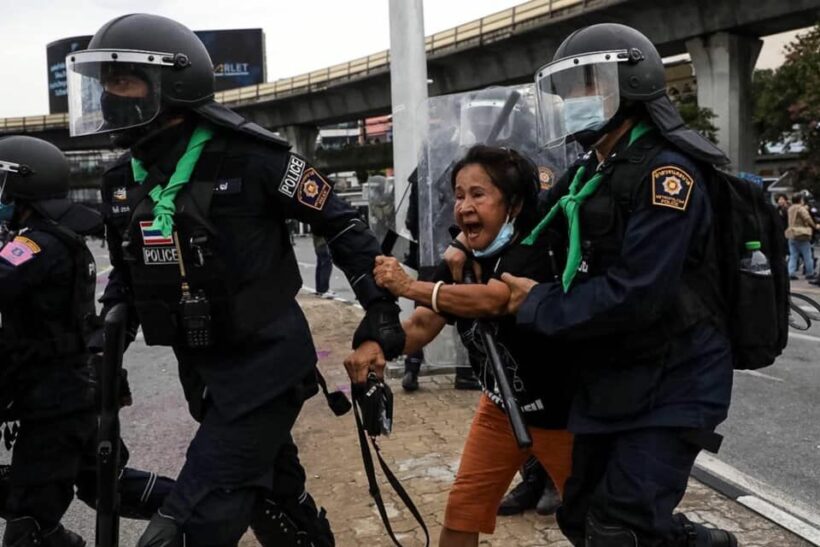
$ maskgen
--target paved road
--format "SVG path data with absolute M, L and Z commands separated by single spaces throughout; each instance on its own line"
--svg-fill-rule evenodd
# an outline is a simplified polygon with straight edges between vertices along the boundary
M 820 514 L 820 403 L 820 325 L 815 324 L 808 332 L 794 332 L 784 353 L 772 367 L 754 373 L 736 372 L 732 406 L 729 419 L 721 426 L 720 431 L 726 438 L 718 458 L 745 473 L 751 475 L 783 492 Z M 297 254 L 305 285 L 314 287 L 315 258 L 310 238 L 296 238 Z M 343 298 L 352 299 L 352 294 L 341 271 L 334 269 L 330 287 Z
M 729 419 L 720 429 L 727 436 L 719 458 L 734 467 L 782 491 L 820 513 L 820 417 L 817 402 L 820 391 L 820 363 L 817 358 L 820 347 L 820 328 L 814 327 L 811 331 L 792 338 L 786 351 L 775 365 L 756 374 L 736 373 L 733 405 Z M 169 350 L 148 347 L 138 340 L 125 357 L 137 405 L 123 412 L 123 434 L 132 453 L 132 465 L 174 476 L 183 462 L 185 448 L 196 426 L 188 416 L 177 378 L 175 362 Z M 90 539 L 93 535 L 93 513 L 80 503 L 74 503 L 66 517 L 66 524 Z M 315 257 L 310 238 L 297 238 L 297 255 L 306 287 L 313 287 Z M 133 545 L 144 527 L 144 522 L 122 521 L 122 545 Z M 340 271 L 334 268 L 331 287 L 341 298 L 352 299 L 353 295 Z M 98 257 L 98 269 L 103 273 L 108 265 L 105 251 L 92 244 Z M 100 275 L 99 290 L 104 287 L 105 275 Z M 0 460 L 7 461 L 8 455 L 0 451 Z

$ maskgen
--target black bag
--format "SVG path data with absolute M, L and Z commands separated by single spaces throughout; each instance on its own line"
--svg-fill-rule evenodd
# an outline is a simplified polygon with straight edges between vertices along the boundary
M 732 344 L 735 369 L 758 369 L 771 365 L 786 346 L 788 334 L 788 303 L 789 281 L 786 264 L 786 243 L 782 219 L 757 185 L 716 169 L 712 169 L 710 195 L 714 210 L 715 242 L 721 277 L 721 292 L 725 304 L 726 329 Z M 746 243 L 752 241 L 760 242 L 760 250 L 769 260 L 771 276 L 753 274 L 742 270 L 740 262 L 747 253 Z

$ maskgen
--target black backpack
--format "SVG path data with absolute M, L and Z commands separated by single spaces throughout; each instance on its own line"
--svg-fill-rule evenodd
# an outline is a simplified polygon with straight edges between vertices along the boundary
M 715 240 L 721 280 L 721 292 L 725 306 L 726 328 L 732 344 L 735 369 L 758 369 L 771 365 L 786 346 L 788 334 L 788 303 L 789 281 L 786 264 L 786 241 L 782 219 L 757 185 L 711 167 L 712 174 L 709 191 L 714 211 Z M 761 251 L 768 258 L 771 270 L 771 276 L 754 275 L 741 269 L 741 260 L 747 253 L 746 242 L 759 241 Z

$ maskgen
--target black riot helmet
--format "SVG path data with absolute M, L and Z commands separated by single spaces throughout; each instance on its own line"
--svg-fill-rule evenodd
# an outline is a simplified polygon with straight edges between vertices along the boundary
M 64 155 L 57 147 L 46 141 L 28 136 L 9 136 L 0 139 L 0 199 L 7 200 L 11 198 L 18 201 L 38 201 L 64 198 L 68 195 L 69 181 L 69 165 Z
M 3 213 L 15 209 L 17 205 L 25 204 L 45 218 L 58 222 L 82 235 L 100 235 L 103 228 L 100 212 L 72 202 L 68 197 L 69 187 L 69 163 L 61 150 L 47 141 L 27 136 L 9 136 L 0 138 L 0 216 L 4 220 L 13 220 L 13 214 L 5 217 Z
M 212 61 L 203 43 L 192 31 L 180 23 L 164 17 L 146 14 L 130 14 L 113 19 L 101 27 L 92 38 L 86 50 L 71 52 L 66 59 L 68 82 L 70 130 L 72 136 L 121 131 L 150 124 L 163 112 L 170 110 L 191 109 L 212 101 L 214 92 L 214 75 Z
M 540 145 L 549 146 L 574 140 L 585 146 L 590 146 L 629 117 L 645 111 L 667 139 L 684 150 L 705 161 L 717 164 L 728 162 L 724 154 L 710 142 L 686 126 L 666 93 L 666 81 L 664 65 L 656 48 L 648 38 L 635 29 L 621 24 L 605 23 L 590 26 L 577 30 L 562 42 L 555 54 L 552 62 L 539 69 L 535 75 L 540 121 Z

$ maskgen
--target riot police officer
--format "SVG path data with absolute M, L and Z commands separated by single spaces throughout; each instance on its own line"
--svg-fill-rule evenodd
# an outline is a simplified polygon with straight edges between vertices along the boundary
M 569 254 L 561 283 L 538 284 L 522 278 L 506 277 L 513 295 L 511 305 L 522 328 L 576 342 L 582 387 L 575 399 L 569 427 L 576 434 L 572 473 L 558 519 L 562 529 L 574 545 L 626 547 L 670 545 L 736 546 L 733 534 L 696 525 L 672 513 L 684 494 L 695 457 L 702 448 L 717 449 L 720 440 L 713 430 L 727 416 L 732 384 L 732 360 L 730 344 L 720 327 L 722 320 L 712 225 L 713 214 L 707 191 L 712 165 L 728 162 L 721 151 L 686 126 L 667 96 L 663 63 L 654 45 L 637 30 L 617 24 L 600 24 L 577 30 L 559 46 L 553 61 L 535 74 L 545 144 L 573 139 L 590 151 L 547 194 L 544 211 L 549 212 L 539 227 L 557 230 L 565 235 Z M 539 237 L 537 228 L 529 240 Z
M 105 173 L 102 189 L 112 269 L 103 298 L 104 312 L 116 303 L 126 302 L 141 325 L 146 344 L 173 346 L 190 412 L 200 423 L 175 486 L 139 541 L 141 545 L 234 546 L 250 524 L 264 545 L 333 545 L 329 524 L 304 488 L 305 478 L 290 431 L 305 398 L 316 391 L 316 354 L 306 320 L 294 298 L 302 282 L 285 222 L 290 217 L 311 224 L 312 231 L 326 238 L 336 265 L 344 271 L 367 314 L 354 335 L 354 346 L 371 339 L 381 344 L 388 359 L 400 353 L 404 342 L 394 298 L 376 286 L 371 274 L 379 245 L 355 211 L 334 194 L 331 182 L 275 135 L 214 101 L 214 69 L 205 47 L 192 31 L 175 21 L 152 15 L 125 15 L 107 23 L 93 36 L 87 50 L 75 52 L 68 59 L 71 135 L 107 132 L 131 151 Z M 365 380 L 367 369 L 353 379 Z
M 0 513 L 7 521 L 2 545 L 22 547 L 40 545 L 54 547 L 86 545 L 81 537 L 61 526 L 60 520 L 74 496 L 75 484 L 80 498 L 94 508 L 96 495 L 94 470 L 96 419 L 94 409 L 94 371 L 85 340 L 94 325 L 96 274 L 94 261 L 81 236 L 101 233 L 102 221 L 100 214 L 67 200 L 69 167 L 63 153 L 50 143 L 24 135 L 0 138 L 0 350 L 3 354 L 0 386 L 0 421 L 19 421 L 19 427 L 5 426 L 6 445 L 14 445 L 11 467 L 2 471 Z M 171 480 L 126 467 L 121 480 L 125 515 L 145 518 L 159 504 Z

